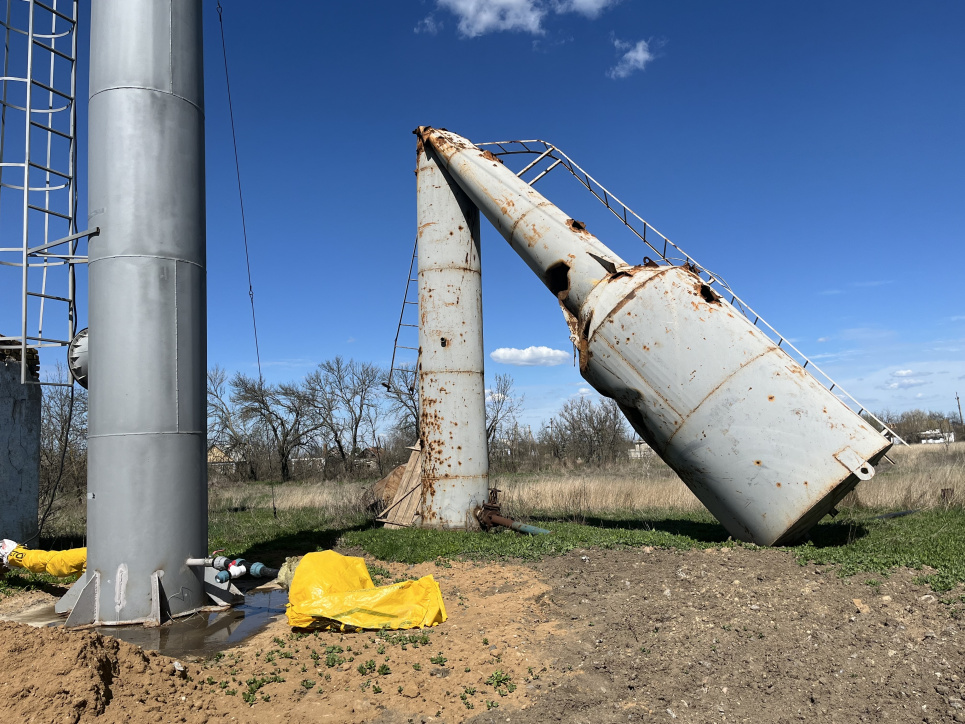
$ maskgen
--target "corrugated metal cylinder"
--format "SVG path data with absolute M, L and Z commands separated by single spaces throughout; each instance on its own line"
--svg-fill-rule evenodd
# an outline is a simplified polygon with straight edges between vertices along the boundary
M 635 429 L 676 472 L 734 537 L 766 546 L 790 541 L 807 531 L 860 481 L 874 475 L 874 466 L 891 444 L 817 381 L 746 318 L 709 289 L 695 272 L 683 267 L 630 266 L 496 159 L 455 134 L 423 127 L 422 140 L 433 147 L 450 175 L 559 300 L 580 356 L 580 372 L 595 389 L 617 401 Z
M 100 581 L 95 620 L 105 624 L 147 621 L 188 613 L 205 605 L 200 574 L 184 565 L 187 558 L 204 556 L 207 546 L 205 378 L 206 344 L 204 142 L 201 1 L 197 0 L 93 0 L 91 26 L 89 189 L 89 224 L 102 230 L 90 243 L 89 270 L 90 321 L 89 360 L 88 581 L 96 571 Z M 162 591 L 152 595 L 153 575 L 160 584 Z
M 417 182 L 418 204 L 418 273 L 420 318 L 419 345 L 420 424 L 423 452 L 421 526 L 460 529 L 478 527 L 473 511 L 487 501 L 488 493 L 488 451 L 486 438 L 479 212 L 439 166 L 433 152 L 426 153 L 420 141 L 418 148 Z

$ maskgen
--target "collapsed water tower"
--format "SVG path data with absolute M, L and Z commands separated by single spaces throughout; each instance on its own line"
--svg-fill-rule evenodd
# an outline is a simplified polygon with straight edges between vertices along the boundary
M 482 511 L 487 479 L 478 214 L 480 210 L 552 294 L 561 309 L 584 379 L 600 393 L 615 400 L 635 430 L 674 471 L 735 538 L 767 546 L 795 541 L 827 514 L 859 481 L 870 479 L 892 443 L 834 393 L 835 383 L 824 384 L 810 373 L 816 367 L 770 327 L 765 334 L 762 320 L 724 284 L 614 197 L 556 147 L 544 141 L 492 143 L 484 149 L 445 129 L 417 128 L 418 171 L 419 388 L 421 399 L 421 465 L 409 463 L 409 485 L 401 486 L 394 505 L 406 514 L 382 517 L 391 524 L 465 528 Z M 536 191 L 531 184 L 562 164 L 646 244 L 655 257 L 630 265 L 575 220 Z M 528 153 L 535 159 L 517 174 L 509 169 L 499 156 Z M 529 183 L 520 177 L 534 169 Z M 675 263 L 667 253 L 684 257 Z

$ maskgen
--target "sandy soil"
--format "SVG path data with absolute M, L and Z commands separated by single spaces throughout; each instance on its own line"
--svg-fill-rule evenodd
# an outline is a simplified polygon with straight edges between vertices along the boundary
M 914 581 L 915 571 L 897 571 L 876 587 L 863 584 L 868 577 L 841 579 L 829 568 L 801 565 L 781 551 L 714 549 L 690 553 L 636 548 L 624 551 L 578 551 L 530 565 L 382 565 L 398 576 L 434 574 L 441 585 L 450 620 L 435 629 L 379 635 L 375 633 L 293 635 L 282 618 L 241 646 L 206 660 L 174 660 L 92 632 L 34 628 L 0 622 L 0 652 L 7 674 L 0 682 L 0 712 L 10 722 L 400 722 L 744 722 L 965 722 L 965 636 L 951 609 Z M 50 593 L 34 592 L 0 601 L 0 613 L 50 600 Z

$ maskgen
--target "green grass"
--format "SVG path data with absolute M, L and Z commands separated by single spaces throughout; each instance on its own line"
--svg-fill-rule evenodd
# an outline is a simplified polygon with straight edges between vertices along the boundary
M 453 559 L 487 561 L 514 559 L 532 560 L 586 548 L 610 549 L 649 546 L 682 550 L 721 546 L 750 546 L 731 540 L 723 527 L 706 512 L 687 513 L 660 511 L 635 519 L 617 515 L 587 519 L 586 525 L 563 521 L 538 520 L 538 525 L 552 529 L 549 536 L 523 536 L 508 531 L 493 534 L 415 529 L 390 530 L 371 528 L 347 532 L 339 541 L 343 545 L 359 547 L 380 560 L 412 563 Z M 896 518 L 880 518 L 881 511 L 851 511 L 813 528 L 810 541 L 785 548 L 802 563 L 835 564 L 843 577 L 863 573 L 886 574 L 895 567 L 932 568 L 918 579 L 940 593 L 965 582 L 965 511 L 957 507 L 948 510 L 934 509 Z
M 661 513 L 649 520 L 625 519 L 619 516 L 603 518 L 587 518 L 587 524 L 559 521 L 538 520 L 534 522 L 553 531 L 551 535 L 527 536 L 508 531 L 488 533 L 471 533 L 411 528 L 395 530 L 372 528 L 347 532 L 340 540 L 341 545 L 359 547 L 380 560 L 414 563 L 454 558 L 472 560 L 538 559 L 547 555 L 562 555 L 575 549 L 633 547 L 649 546 L 679 549 L 704 548 L 710 545 L 738 545 L 729 540 L 726 531 L 707 513 Z
M 951 508 L 947 510 L 933 509 L 895 518 L 879 518 L 880 512 L 852 512 L 839 523 L 819 525 L 814 532 L 811 542 L 792 548 L 802 563 L 836 564 L 841 575 L 848 576 L 860 573 L 875 573 L 885 575 L 897 566 L 920 570 L 927 566 L 935 570 L 921 575 L 919 580 L 938 592 L 948 591 L 965 580 L 965 509 Z M 840 533 L 847 529 L 847 537 L 842 540 Z M 832 525 L 838 526 L 830 536 Z
M 498 561 L 515 559 L 532 560 L 587 548 L 607 549 L 649 546 L 681 550 L 747 545 L 731 540 L 724 528 L 705 511 L 688 512 L 661 510 L 581 517 L 581 523 L 534 515 L 527 521 L 554 531 L 548 536 L 526 536 L 507 531 L 486 534 L 420 529 L 387 530 L 374 526 L 370 515 L 360 512 L 342 512 L 334 515 L 315 509 L 280 510 L 275 518 L 270 507 L 234 508 L 213 506 L 209 514 L 209 550 L 226 549 L 227 554 L 278 565 L 288 556 L 334 547 L 359 547 L 379 560 L 412 563 L 434 561 L 443 566 L 450 560 Z M 885 511 L 845 510 L 837 519 L 819 524 L 812 531 L 810 542 L 785 548 L 801 562 L 835 565 L 841 575 L 870 574 L 882 576 L 899 566 L 923 571 L 919 581 L 942 593 L 965 581 L 965 510 L 956 507 L 945 510 L 936 508 L 901 517 L 878 518 Z M 23 590 L 53 590 L 69 585 L 69 581 L 12 570 L 0 583 L 0 596 Z M 40 547 L 53 548 L 83 545 L 83 539 L 76 536 L 42 540 Z M 389 571 L 375 569 L 381 580 Z

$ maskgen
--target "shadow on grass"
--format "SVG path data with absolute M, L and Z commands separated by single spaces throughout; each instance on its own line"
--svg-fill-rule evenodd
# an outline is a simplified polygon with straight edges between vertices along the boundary
M 830 548 L 843 547 L 868 535 L 869 531 L 863 524 L 853 521 L 831 521 L 824 523 L 820 523 L 811 529 L 803 538 L 787 547 L 796 547 L 809 543 L 816 548 Z
M 366 530 L 374 526 L 371 520 L 354 525 L 323 530 L 308 530 L 291 532 L 254 544 L 240 555 L 250 561 L 257 561 L 273 567 L 281 566 L 287 557 L 300 556 L 322 549 L 335 548 L 339 539 L 346 533 Z
M 590 527 L 603 529 L 655 531 L 692 538 L 696 541 L 709 544 L 719 544 L 727 541 L 731 536 L 720 523 L 696 520 L 683 517 L 679 518 L 668 517 L 652 518 L 614 518 L 595 516 L 582 516 L 576 520 L 550 516 L 527 516 L 528 521 L 544 523 L 550 526 L 555 522 L 573 522 Z
M 592 527 L 604 529 L 633 530 L 649 530 L 687 537 L 701 543 L 712 544 L 721 544 L 732 538 L 723 525 L 718 522 L 705 521 L 683 516 L 678 518 L 668 516 L 649 518 L 645 517 L 629 519 L 594 516 L 585 516 L 576 522 Z M 863 524 L 853 521 L 829 521 L 816 525 L 803 538 L 787 547 L 793 547 L 809 543 L 818 548 L 842 547 L 868 535 L 868 530 Z M 528 516 L 528 520 L 541 522 L 548 525 L 563 520 L 558 516 Z

